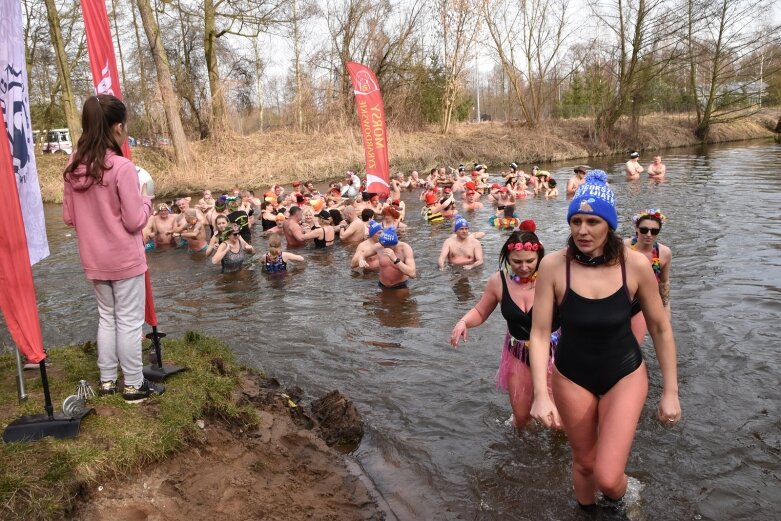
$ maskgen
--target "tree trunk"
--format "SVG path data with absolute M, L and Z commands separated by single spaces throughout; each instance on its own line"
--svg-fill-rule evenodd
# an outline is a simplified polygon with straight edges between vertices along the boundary
M 300 62 L 301 48 L 298 15 L 297 0 L 293 0 L 292 4 L 293 10 L 293 35 L 294 57 L 294 71 L 296 87 L 296 95 L 295 99 L 297 114 L 297 126 L 299 132 L 303 132 L 304 125 L 303 120 L 302 95 L 301 66 Z
M 131 4 L 131 10 L 137 48 L 137 54 L 139 66 L 140 91 L 142 99 L 144 115 L 144 130 L 148 135 L 148 130 L 151 126 L 150 121 L 149 107 L 148 90 L 148 82 L 146 74 L 146 70 L 144 57 L 145 53 L 143 52 L 136 14 L 136 10 Z
M 121 41 L 117 19 L 116 6 L 116 0 L 112 0 L 112 16 L 114 24 L 114 36 L 116 40 L 115 42 L 119 57 L 120 65 L 120 70 L 122 78 L 122 86 L 127 85 L 126 78 L 126 72 L 122 48 Z
M 214 0 L 204 0 L 204 50 L 211 97 L 212 125 L 214 129 L 220 133 L 224 132 L 227 128 L 227 121 L 226 106 L 223 94 L 222 83 L 219 74 L 217 56 L 217 48 L 216 9 L 214 4 Z
M 264 118 L 265 96 L 262 79 L 263 68 L 259 45 L 258 36 L 253 39 L 253 46 L 255 62 L 258 102 L 259 120 L 259 131 L 262 133 L 264 129 Z
M 81 126 L 77 109 L 76 109 L 71 79 L 70 67 L 68 61 L 62 36 L 59 16 L 57 12 L 54 0 L 44 0 L 46 5 L 48 21 L 56 57 L 56 61 L 63 106 L 67 124 L 71 137 L 71 142 L 75 144 L 79 139 L 81 132 Z
M 179 110 L 178 101 L 173 89 L 169 64 L 163 45 L 158 26 L 153 14 L 149 0 L 136 0 L 156 67 L 157 77 L 168 128 L 178 164 L 187 166 L 192 160 L 192 153 L 188 144 L 181 121 Z

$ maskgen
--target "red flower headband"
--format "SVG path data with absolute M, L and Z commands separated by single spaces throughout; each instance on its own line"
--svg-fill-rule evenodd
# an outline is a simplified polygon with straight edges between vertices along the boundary
M 528 251 L 537 251 L 541 245 L 538 243 L 533 243 L 529 242 L 523 243 L 518 242 L 509 244 L 507 248 L 511 251 L 514 250 L 519 251 L 523 250 Z

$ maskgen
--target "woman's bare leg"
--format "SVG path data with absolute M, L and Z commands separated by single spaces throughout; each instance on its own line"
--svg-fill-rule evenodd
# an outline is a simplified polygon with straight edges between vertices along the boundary
M 597 486 L 609 499 L 620 499 L 626 491 L 627 480 L 624 471 L 638 423 L 648 392 L 648 379 L 646 366 L 643 362 L 639 368 L 616 383 L 599 401 L 599 434 L 597 442 L 594 472 Z
M 553 380 L 553 393 L 556 405 L 572 450 L 573 461 L 572 466 L 572 477 L 577 501 L 582 505 L 591 505 L 595 503 L 595 496 L 597 485 L 594 474 L 594 467 L 597 456 L 598 426 L 598 399 L 594 394 L 561 375 L 558 371 L 554 371 Z
M 516 429 L 521 430 L 527 425 L 531 418 L 530 413 L 533 395 L 533 389 L 529 367 L 522 363 L 517 363 L 517 369 L 510 374 L 507 381 L 509 397 L 514 419 L 514 424 Z

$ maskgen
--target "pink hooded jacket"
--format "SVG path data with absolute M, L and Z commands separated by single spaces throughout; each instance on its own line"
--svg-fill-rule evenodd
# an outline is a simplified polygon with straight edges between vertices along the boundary
M 109 167 L 104 173 L 101 185 L 97 184 L 94 179 L 86 174 L 86 165 L 80 165 L 64 183 L 63 219 L 66 224 L 74 226 L 77 233 L 81 262 L 88 280 L 122 280 L 143 274 L 147 268 L 142 232 L 151 213 L 151 198 L 141 195 L 136 168 L 130 160 L 108 150 L 105 161 Z

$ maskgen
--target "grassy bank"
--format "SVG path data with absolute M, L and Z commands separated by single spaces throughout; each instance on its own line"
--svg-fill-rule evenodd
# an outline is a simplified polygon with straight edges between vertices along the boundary
M 388 131 L 391 169 L 426 169 L 438 163 L 454 164 L 477 161 L 494 165 L 516 160 L 523 165 L 625 153 L 629 148 L 648 151 L 700 144 L 693 134 L 694 120 L 686 115 L 657 115 L 643 117 L 638 139 L 631 138 L 627 122 L 621 122 L 609 141 L 595 141 L 590 118 L 551 121 L 534 130 L 512 123 L 459 124 L 445 137 L 434 128 L 425 131 L 401 133 L 394 129 Z M 306 134 L 278 131 L 192 143 L 197 158 L 193 165 L 185 169 L 174 165 L 172 151 L 138 148 L 134 149 L 134 162 L 150 171 L 155 180 L 158 197 L 195 192 L 207 187 L 214 190 L 228 190 L 235 185 L 258 190 L 277 182 L 285 183 L 297 179 L 327 180 L 339 178 L 346 169 L 361 171 L 364 161 L 361 139 L 357 128 Z M 716 125 L 711 131 L 709 142 L 715 143 L 772 137 L 781 110 L 773 109 L 730 124 Z M 45 156 L 37 158 L 44 202 L 61 202 L 64 157 Z
M 120 395 L 94 398 L 89 403 L 98 411 L 83 420 L 80 437 L 66 440 L 45 439 L 32 443 L 0 444 L 0 519 L 35 520 L 63 519 L 87 488 L 104 480 L 123 476 L 196 442 L 204 435 L 194 422 L 201 417 L 217 418 L 246 427 L 258 424 L 258 416 L 251 406 L 237 404 L 233 397 L 237 385 L 239 369 L 229 349 L 221 343 L 189 332 L 183 340 L 166 340 L 165 359 L 191 369 L 173 378 L 164 395 L 141 405 L 126 404 Z M 50 350 L 52 362 L 49 378 L 55 409 L 59 410 L 63 399 L 75 392 L 79 379 L 85 379 L 95 386 L 98 379 L 94 344 L 89 343 Z M 37 370 L 25 372 L 30 398 L 23 405 L 17 405 L 14 359 L 8 354 L 0 358 L 0 422 L 3 428 L 19 415 L 41 413 L 43 404 L 42 390 Z

